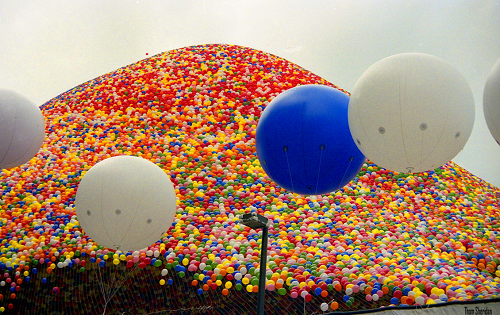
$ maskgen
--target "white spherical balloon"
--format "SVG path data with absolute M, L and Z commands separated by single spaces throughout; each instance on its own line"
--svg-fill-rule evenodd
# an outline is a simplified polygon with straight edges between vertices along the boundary
M 473 95 L 469 85 L 461 73 L 440 58 L 422 53 L 406 53 L 392 56 L 377 62 L 364 72 L 354 87 L 349 104 L 348 117 L 351 134 L 358 147 L 367 158 L 382 167 L 395 171 L 408 173 L 428 171 L 444 165 L 453 158 L 462 150 L 470 135 L 474 122 L 475 112 Z
M 174 188 L 168 176 L 160 167 L 145 159 L 132 156 L 117 156 L 102 161 L 93 166 L 84 176 L 80 182 L 77 192 L 75 203 L 78 220 L 85 233 L 97 243 L 108 248 L 129 251 L 139 250 L 151 245 L 160 239 L 172 224 L 176 210 L 176 197 Z
M 43 116 L 40 108 L 18 93 L 8 90 L 0 89 L 0 169 L 7 169 L 19 166 L 26 163 L 34 157 L 40 149 L 45 138 L 45 125 Z
M 492 135 L 498 144 L 500 145 L 500 60 L 499 58 L 493 67 L 487 79 L 484 90 L 483 97 L 483 109 L 487 125 Z
M 322 303 L 320 307 L 320 309 L 324 312 L 326 312 L 327 311 L 329 307 L 327 303 Z

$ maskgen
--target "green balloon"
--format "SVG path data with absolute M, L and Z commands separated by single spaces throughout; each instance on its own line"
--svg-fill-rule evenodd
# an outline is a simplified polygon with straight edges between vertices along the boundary
M 251 283 L 254 287 L 255 286 L 259 284 L 259 279 L 255 278 L 257 277 L 252 277 L 251 279 Z
M 181 271 L 178 273 L 179 277 L 184 278 L 185 276 L 185 272 Z

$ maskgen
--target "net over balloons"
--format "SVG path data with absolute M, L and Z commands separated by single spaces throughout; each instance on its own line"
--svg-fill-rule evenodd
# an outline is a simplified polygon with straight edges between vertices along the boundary
M 266 108 L 260 118 L 256 132 L 256 147 L 259 160 L 266 174 L 280 186 L 292 192 L 304 195 L 315 195 L 328 193 L 336 190 L 344 186 L 354 178 L 366 159 L 356 146 L 350 134 L 347 117 L 347 110 L 349 98 L 346 94 L 334 88 L 322 85 L 304 85 L 287 90 L 276 97 Z
M 173 221 L 176 209 L 176 197 L 173 185 L 165 172 L 155 164 L 145 159 L 133 156 L 116 156 L 104 160 L 96 164 L 85 174 L 80 183 L 77 191 L 75 203 L 78 220 L 85 233 L 94 241 L 101 245 L 114 250 L 129 251 L 140 250 L 153 244 L 165 234 Z

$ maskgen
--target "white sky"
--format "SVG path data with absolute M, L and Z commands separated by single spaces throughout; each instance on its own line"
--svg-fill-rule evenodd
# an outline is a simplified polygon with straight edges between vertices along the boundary
M 500 1 L 444 0 L 435 1 L 409 0 L 380 1 L 360 0 L 325 1 L 315 0 L 244 1 L 240 0 L 170 0 L 152 1 L 100 0 L 22 1 L 0 0 L 0 87 L 15 90 L 40 105 L 54 97 L 86 81 L 158 53 L 185 46 L 214 43 L 221 43 L 241 45 L 269 52 L 289 60 L 349 91 L 364 71 L 374 63 L 388 56 L 405 52 L 420 52 L 435 55 L 451 63 L 465 76 L 472 88 L 476 104 L 476 120 L 472 134 L 465 148 L 453 161 L 500 188 L 500 149 L 487 129 L 482 108 L 482 94 L 486 79 L 496 60 L 500 58 Z

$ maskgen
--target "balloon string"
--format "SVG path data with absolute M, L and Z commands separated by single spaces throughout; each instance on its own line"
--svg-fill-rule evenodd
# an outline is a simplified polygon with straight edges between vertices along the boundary
M 348 167 L 347 167 L 343 176 L 340 182 L 340 184 L 341 186 L 343 182 L 347 173 L 352 162 L 354 158 L 351 155 L 350 159 Z
M 107 294 L 106 300 L 107 298 L 106 303 L 109 302 L 110 298 L 109 296 L 110 296 L 112 290 L 114 285 L 114 281 L 116 270 L 116 268 L 111 275 L 109 279 L 110 284 L 106 287 L 105 286 L 106 292 L 106 296 Z
M 101 290 L 101 292 L 103 296 L 105 303 L 103 314 L 104 315 L 106 311 L 107 302 L 106 301 L 106 294 L 104 288 L 102 279 L 100 269 L 99 265 L 98 267 L 97 265 L 99 277 L 99 286 Z
M 129 271 L 124 279 L 117 286 L 113 292 L 109 297 L 107 303 L 106 301 L 106 305 L 114 296 L 125 282 L 129 279 L 131 274 L 137 270 L 138 264 L 136 264 L 133 270 Z
M 319 161 L 318 174 L 316 183 L 315 187 L 316 185 L 315 195 L 317 195 L 318 187 L 319 180 L 320 176 L 321 163 L 322 159 L 323 150 L 321 150 L 321 153 Z
M 286 150 L 285 153 L 287 161 L 288 168 L 290 179 L 290 180 L 292 187 L 292 191 L 294 191 L 294 187 L 292 178 L 290 166 L 287 152 Z

